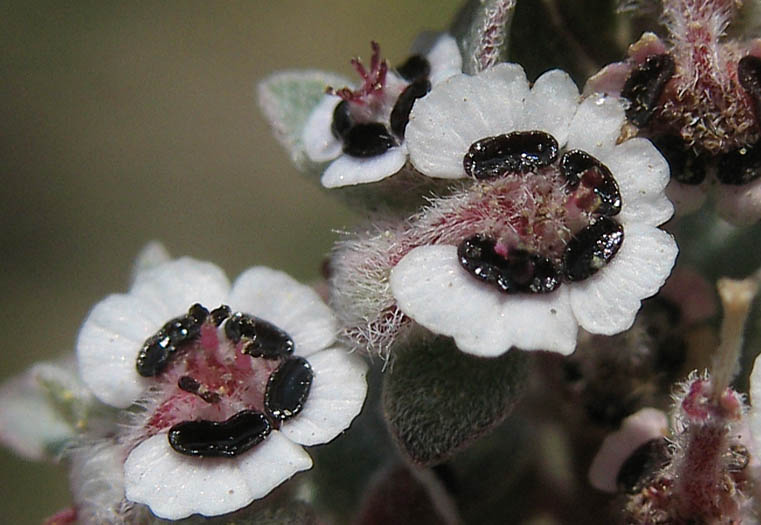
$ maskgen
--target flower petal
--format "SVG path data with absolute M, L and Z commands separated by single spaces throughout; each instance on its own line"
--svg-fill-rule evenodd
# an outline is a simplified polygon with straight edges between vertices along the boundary
M 541 75 L 534 84 L 527 99 L 526 104 L 523 128 L 529 130 L 542 130 L 553 135 L 561 147 L 567 141 L 570 124 L 577 109 L 579 101 L 579 92 L 577 86 L 566 72 L 559 70 L 551 70 Z
M 323 174 L 321 180 L 322 185 L 327 188 L 332 188 L 379 181 L 399 172 L 407 161 L 407 149 L 403 146 L 398 146 L 390 149 L 380 155 L 362 158 L 344 154 L 340 156 L 330 164 Z
M 625 119 L 624 107 L 622 101 L 617 98 L 595 94 L 582 101 L 572 121 L 567 142 L 567 149 L 580 149 L 594 156 L 599 158 L 604 151 L 614 147 L 619 136 Z
M 149 301 L 157 308 L 163 308 L 163 322 L 187 312 L 188 308 L 195 303 L 200 303 L 211 310 L 224 303 L 230 288 L 229 282 L 224 272 L 214 264 L 185 257 L 155 267 L 138 274 L 129 294 Z
M 342 150 L 342 143 L 332 133 L 333 114 L 336 107 L 341 101 L 339 97 L 332 95 L 326 95 L 310 114 L 303 131 L 302 142 L 307 155 L 313 162 L 325 162 L 334 159 L 340 155 Z
M 571 306 L 580 325 L 591 333 L 611 335 L 624 331 L 632 325 L 641 305 L 641 300 L 654 295 L 664 283 L 674 264 L 678 251 L 674 238 L 667 232 L 645 224 L 633 223 L 625 226 L 623 243 L 615 258 L 596 274 L 584 281 L 573 283 L 570 294 Z
M 622 200 L 622 209 L 617 218 L 621 223 L 637 222 L 657 226 L 668 220 L 673 215 L 674 207 L 663 192 L 669 181 L 669 167 L 667 162 L 649 140 L 642 138 L 633 138 L 616 146 L 600 159 L 611 171 L 619 186 Z
M 291 440 L 302 445 L 308 446 L 330 442 L 348 427 L 361 410 L 367 393 L 367 383 L 365 376 L 367 369 L 366 363 L 357 354 L 350 354 L 340 349 L 335 348 L 322 351 L 309 357 L 309 362 L 314 372 L 314 377 L 307 400 L 298 416 L 284 423 L 280 431 Z
M 166 433 L 157 434 L 139 444 L 129 455 L 124 465 L 126 498 L 132 501 L 148 505 L 155 515 L 162 518 L 176 520 L 197 513 L 207 516 L 224 514 L 246 506 L 256 499 L 261 498 L 298 472 L 312 467 L 311 457 L 299 446 L 293 443 L 277 431 L 273 431 L 263 442 L 236 458 L 205 458 L 185 456 L 174 451 L 169 445 Z
M 147 381 L 138 374 L 136 368 L 136 358 L 146 339 L 155 333 L 168 319 L 163 308 L 151 301 L 130 295 L 111 295 L 96 305 L 86 319 L 79 333 L 76 345 L 76 349 L 79 372 L 83 380 L 99 400 L 109 405 L 126 409 L 148 385 Z
M 229 304 L 233 310 L 248 313 L 269 321 L 288 333 L 295 343 L 295 353 L 305 357 L 325 348 L 333 342 L 338 329 L 337 322 L 332 313 L 315 291 L 282 272 L 263 267 L 254 267 L 243 272 L 235 282 L 229 297 Z
M 465 352 L 482 356 L 498 356 L 514 346 L 524 350 L 544 350 L 570 354 L 576 346 L 577 324 L 570 310 L 565 286 L 550 294 L 538 295 L 519 294 L 507 295 L 469 275 L 458 263 L 456 246 L 436 245 L 416 248 L 406 255 L 392 270 L 390 278 L 391 290 L 401 310 L 421 325 L 436 333 L 454 337 L 458 347 Z
M 431 49 L 425 54 L 431 66 L 429 78 L 431 85 L 435 85 L 450 77 L 462 72 L 462 59 L 459 48 L 455 39 L 450 34 L 443 34 L 436 39 Z
M 480 139 L 512 131 L 522 122 L 524 104 L 529 92 L 528 83 L 523 69 L 518 64 L 500 64 L 476 76 L 456 75 L 438 85 L 425 97 L 416 102 L 412 110 L 405 135 L 412 163 L 421 172 L 432 177 L 451 178 L 464 178 L 463 158 L 472 144 Z
M 733 186 L 721 184 L 716 188 L 717 200 L 715 205 L 718 213 L 721 217 L 730 222 L 737 225 L 749 225 L 758 221 L 761 216 L 761 178 L 741 186 Z

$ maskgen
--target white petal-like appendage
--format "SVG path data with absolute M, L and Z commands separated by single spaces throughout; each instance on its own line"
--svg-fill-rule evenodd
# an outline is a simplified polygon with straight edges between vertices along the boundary
M 524 104 L 529 92 L 524 70 L 518 64 L 499 64 L 476 76 L 456 75 L 434 87 L 427 96 L 417 101 L 413 107 L 405 134 L 412 164 L 421 172 L 432 177 L 449 178 L 464 178 L 463 158 L 472 144 L 477 140 L 514 131 L 523 120 Z
M 367 393 L 367 382 L 365 377 L 368 365 L 357 354 L 350 354 L 341 349 L 333 348 L 311 355 L 308 360 L 314 372 L 314 377 L 307 400 L 299 414 L 282 425 L 281 432 L 294 442 L 308 446 L 329 442 L 349 427 L 354 418 L 360 413 Z
M 331 163 L 322 175 L 321 182 L 324 187 L 333 188 L 379 181 L 399 172 L 406 163 L 407 155 L 407 148 L 403 145 L 388 150 L 380 155 L 361 158 L 343 154 Z
M 536 80 L 526 101 L 525 118 L 522 127 L 527 130 L 540 130 L 549 133 L 557 140 L 560 147 L 564 145 L 568 137 L 569 128 L 579 103 L 579 92 L 577 86 L 566 72 L 559 70 L 552 70 L 543 74 Z
M 431 67 L 429 78 L 431 85 L 435 85 L 450 77 L 462 72 L 462 59 L 459 48 L 455 39 L 450 34 L 442 34 L 435 42 L 426 55 Z
M 757 222 L 761 217 L 761 178 L 747 184 L 739 186 L 727 185 L 721 184 L 717 186 L 716 191 L 717 196 L 716 209 L 720 216 L 731 223 L 738 225 L 749 225 Z
M 167 321 L 174 317 L 185 314 L 194 303 L 199 303 L 209 309 L 213 309 L 225 302 L 230 289 L 230 284 L 224 272 L 214 264 L 197 260 L 187 257 L 183 257 L 142 272 L 137 275 L 130 294 L 151 302 L 156 308 L 163 307 L 163 322 Z
M 546 350 L 569 355 L 576 348 L 577 322 L 571 312 L 565 285 L 551 294 L 502 294 L 494 287 L 479 281 L 464 270 L 458 263 L 456 246 L 435 245 L 415 248 L 394 267 L 390 277 L 391 290 L 401 310 L 421 325 L 435 333 L 454 337 L 457 346 L 465 352 L 482 356 L 499 356 L 514 346 L 524 350 Z
M 283 272 L 264 267 L 254 267 L 243 272 L 236 280 L 230 293 L 229 304 L 233 310 L 254 315 L 272 323 L 289 334 L 295 344 L 295 353 L 305 357 L 325 348 L 333 342 L 338 329 L 337 322 L 332 312 L 313 289 L 300 283 Z
M 665 282 L 675 262 L 678 250 L 674 237 L 664 231 L 645 224 L 633 223 L 625 226 L 624 239 L 619 251 L 610 263 L 588 279 L 570 284 L 570 296 L 573 312 L 580 325 L 588 331 L 597 334 L 612 335 L 630 328 L 641 305 L 642 300 L 655 294 Z
M 617 477 L 624 462 L 642 445 L 653 439 L 665 436 L 668 430 L 668 422 L 666 414 L 657 409 L 646 407 L 624 419 L 619 430 L 608 435 L 604 440 L 590 467 L 588 475 L 591 485 L 600 490 L 613 493 L 617 491 Z
M 326 95 L 315 108 L 310 115 L 305 125 L 302 136 L 302 144 L 307 155 L 313 162 L 325 162 L 334 159 L 342 153 L 342 143 L 332 133 L 333 114 L 336 107 L 342 100 L 338 96 Z
M 169 444 L 166 433 L 157 434 L 139 444 L 129 455 L 124 465 L 126 498 L 131 501 L 148 505 L 156 516 L 166 519 L 177 520 L 197 513 L 206 516 L 214 516 L 231 512 L 244 507 L 265 495 L 298 472 L 312 468 L 311 457 L 298 445 L 290 441 L 277 431 L 272 431 L 264 441 L 248 451 L 234 458 L 204 458 L 187 456 L 175 452 Z
M 674 207 L 665 195 L 664 190 L 670 179 L 668 163 L 648 139 L 634 138 L 618 145 L 600 159 L 610 170 L 619 185 L 622 201 L 622 209 L 616 219 L 622 223 L 637 222 L 657 226 L 672 218 Z
M 599 94 L 595 94 L 582 100 L 572 121 L 567 142 L 567 149 L 580 149 L 598 158 L 607 150 L 614 147 L 619 136 L 625 119 L 625 114 L 622 101 L 614 97 L 607 97 Z
M 165 263 L 171 261 L 171 256 L 164 244 L 157 240 L 154 240 L 149 242 L 142 248 L 137 257 L 133 266 L 132 283 L 137 279 L 137 275 L 143 272 Z
M 77 360 L 80 374 L 84 382 L 102 402 L 115 407 L 125 408 L 138 398 L 149 383 L 136 372 L 136 359 L 146 339 L 158 331 L 167 320 L 163 307 L 159 307 L 151 301 L 130 295 L 111 295 L 96 305 L 86 319 L 79 333 L 76 345 Z
M 748 423 L 750 428 L 753 446 L 752 455 L 758 457 L 761 453 L 761 354 L 755 359 L 750 379 L 750 386 L 749 390 L 751 407 L 748 414 Z

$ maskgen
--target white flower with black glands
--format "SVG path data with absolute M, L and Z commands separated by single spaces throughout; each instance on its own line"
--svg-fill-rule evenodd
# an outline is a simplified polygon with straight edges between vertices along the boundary
M 656 293 L 670 273 L 678 251 L 673 237 L 656 227 L 670 218 L 674 210 L 663 192 L 668 180 L 668 165 L 650 142 L 639 138 L 618 143 L 625 110 L 619 99 L 594 95 L 582 100 L 570 76 L 558 70 L 544 73 L 531 88 L 520 65 L 502 63 L 476 76 L 456 75 L 438 86 L 413 108 L 406 133 L 412 165 L 431 177 L 474 179 L 474 186 L 454 204 L 443 199 L 425 213 L 451 221 L 456 235 L 443 236 L 433 245 L 415 247 L 392 269 L 390 288 L 402 312 L 436 333 L 453 336 L 461 349 L 479 355 L 499 355 L 514 346 L 526 350 L 549 350 L 567 354 L 574 351 L 578 325 L 593 333 L 614 334 L 631 327 L 641 300 Z
M 372 48 L 373 53 L 368 70 L 358 58 L 352 62 L 363 82 L 357 90 L 345 87 L 326 95 L 312 113 L 304 129 L 303 139 L 307 155 L 314 162 L 331 161 L 321 177 L 322 185 L 329 188 L 380 181 L 400 171 L 408 160 L 405 142 L 405 131 L 413 104 L 428 93 L 432 86 L 446 78 L 461 71 L 461 59 L 457 45 L 451 36 L 445 34 L 433 39 L 426 38 L 414 47 L 415 53 L 399 66 L 392 69 L 380 55 L 380 46 L 373 41 Z
M 298 472 L 312 467 L 310 456 L 300 447 L 329 442 L 346 429 L 362 407 L 366 391 L 364 361 L 334 345 L 335 319 L 315 292 L 284 274 L 264 267 L 248 269 L 231 286 L 223 272 L 213 265 L 184 257 L 139 273 L 128 295 L 111 295 L 93 308 L 80 333 L 77 347 L 80 375 L 100 401 L 124 409 L 137 402 L 144 407 L 125 439 L 129 451 L 124 466 L 126 497 L 132 501 L 147 504 L 156 515 L 174 520 L 195 513 L 215 515 L 234 511 L 261 497 Z

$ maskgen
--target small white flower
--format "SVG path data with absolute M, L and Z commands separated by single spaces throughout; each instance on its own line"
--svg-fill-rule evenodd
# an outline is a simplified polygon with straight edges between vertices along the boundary
M 147 505 L 159 517 L 176 520 L 195 513 L 211 516 L 235 511 L 262 497 L 296 473 L 312 467 L 311 457 L 300 447 L 329 442 L 345 430 L 360 411 L 366 395 L 365 362 L 333 345 L 337 326 L 333 315 L 315 292 L 281 272 L 262 267 L 248 269 L 231 285 L 222 271 L 214 265 L 183 257 L 139 272 L 129 294 L 109 296 L 94 307 L 83 326 L 76 345 L 81 377 L 101 401 L 123 409 L 138 401 L 146 410 L 126 443 L 129 449 L 124 468 L 126 499 Z M 231 310 L 217 309 L 226 304 Z
M 308 157 L 315 162 L 331 162 L 323 174 L 321 181 L 324 187 L 331 188 L 379 181 L 401 171 L 407 160 L 404 132 L 410 109 L 415 100 L 425 95 L 430 87 L 461 71 L 462 63 L 460 53 L 454 38 L 445 34 L 432 41 L 428 38 L 422 39 L 413 47 L 413 57 L 396 70 L 388 68 L 386 61 L 381 60 L 379 46 L 373 42 L 373 54 L 369 71 L 356 59 L 353 63 L 364 83 L 357 91 L 345 88 L 325 96 L 312 113 L 305 126 L 302 139 Z
M 674 208 L 663 193 L 669 179 L 667 163 L 649 141 L 639 138 L 617 143 L 624 120 L 624 109 L 619 99 L 593 96 L 580 101 L 579 92 L 567 73 L 556 70 L 545 73 L 530 87 L 522 68 L 515 64 L 500 64 L 475 76 L 457 75 L 443 82 L 413 107 L 406 133 L 411 162 L 417 170 L 432 177 L 463 178 L 470 175 L 481 181 L 471 193 L 482 192 L 481 205 L 458 213 L 459 229 L 476 237 L 434 241 L 410 250 L 391 271 L 390 288 L 402 312 L 433 332 L 454 337 L 459 349 L 476 355 L 495 356 L 515 347 L 527 350 L 545 350 L 568 354 L 575 348 L 578 325 L 593 333 L 611 335 L 630 328 L 643 299 L 656 293 L 670 273 L 678 252 L 672 236 L 656 227 L 670 218 Z

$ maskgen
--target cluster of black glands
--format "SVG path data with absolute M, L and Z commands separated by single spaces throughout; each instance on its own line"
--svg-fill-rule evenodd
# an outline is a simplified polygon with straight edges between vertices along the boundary
M 168 437 L 171 447 L 177 452 L 191 456 L 232 457 L 247 451 L 264 440 L 272 430 L 300 412 L 309 394 L 313 378 L 313 372 L 307 360 L 293 355 L 295 343 L 287 333 L 265 320 L 240 312 L 233 314 L 228 306 L 223 305 L 210 312 L 200 304 L 193 304 L 185 315 L 170 320 L 155 334 L 147 339 L 137 357 L 137 372 L 144 377 L 155 377 L 163 373 L 174 357 L 198 340 L 204 323 L 209 322 L 218 327 L 224 322 L 224 334 L 234 345 L 243 342 L 242 352 L 252 357 L 282 361 L 267 380 L 264 398 L 264 412 L 248 409 L 240 411 L 224 421 L 196 420 L 180 422 L 169 429 Z M 208 403 L 220 402 L 220 395 L 207 389 L 191 376 L 182 376 L 178 382 L 178 388 L 196 395 Z

